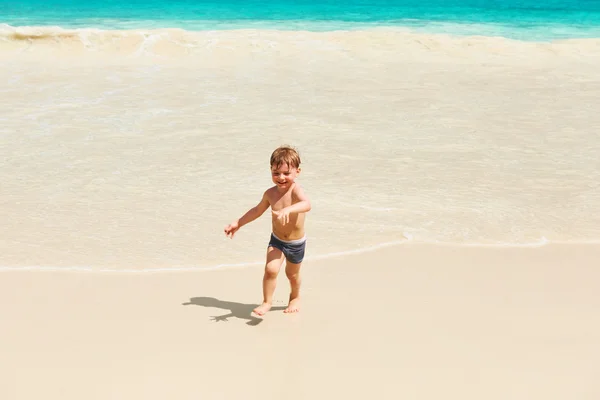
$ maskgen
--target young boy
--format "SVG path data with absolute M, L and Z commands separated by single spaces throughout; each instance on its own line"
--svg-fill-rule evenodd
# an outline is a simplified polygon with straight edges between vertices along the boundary
M 300 269 L 305 252 L 306 238 L 304 230 L 305 215 L 311 208 L 310 202 L 299 184 L 295 182 L 300 172 L 300 157 L 296 150 L 288 146 L 282 146 L 273 151 L 270 159 L 271 173 L 272 180 L 275 185 L 265 191 L 260 202 L 241 217 L 225 227 L 224 232 L 228 237 L 233 238 L 235 233 L 243 226 L 260 217 L 270 206 L 272 211 L 272 232 L 266 255 L 266 263 L 263 281 L 263 303 L 252 311 L 261 317 L 270 310 L 277 281 L 277 276 L 285 257 L 286 267 L 285 271 L 291 285 L 291 290 L 288 307 L 283 312 L 288 313 L 294 313 L 299 311 Z

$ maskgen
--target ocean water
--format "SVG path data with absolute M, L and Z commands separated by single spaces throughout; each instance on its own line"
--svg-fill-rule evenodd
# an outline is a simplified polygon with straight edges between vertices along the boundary
M 242 28 L 328 31 L 340 29 L 362 29 L 375 26 L 404 27 L 420 32 L 496 36 L 501 36 L 524 40 L 547 40 L 565 38 L 598 37 L 600 22 L 600 0 L 546 0 L 542 1 L 526 0 L 434 0 L 430 1 L 410 0 L 295 0 L 245 1 L 235 0 L 214 1 L 198 0 L 148 0 L 142 1 L 92 0 L 87 1 L 57 0 L 44 1 L 40 0 L 9 1 L 2 0 L 0 4 L 0 22 L 13 26 L 59 26 L 65 28 L 138 29 L 179 28 L 189 30 L 228 29 L 238 29 Z
M 297 146 L 304 161 L 300 181 L 314 203 L 307 220 L 308 260 L 392 244 L 414 242 L 498 246 L 536 246 L 554 242 L 600 242 L 600 67 L 599 2 L 427 2 L 268 2 L 88 2 L 76 5 L 68 2 L 0 2 L 0 145 L 0 269 L 79 269 L 97 271 L 147 271 L 206 268 L 262 263 L 270 231 L 268 214 L 242 229 L 233 241 L 224 237 L 223 227 L 255 204 L 270 183 L 268 160 L 271 151 L 283 142 Z

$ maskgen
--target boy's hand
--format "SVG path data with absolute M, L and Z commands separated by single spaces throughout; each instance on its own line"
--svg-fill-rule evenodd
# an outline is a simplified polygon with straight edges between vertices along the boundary
M 238 221 L 235 221 L 225 227 L 224 231 L 227 237 L 233 238 L 235 234 L 240 227 Z
M 286 225 L 289 221 L 289 216 L 290 212 L 285 208 L 284 209 L 277 211 L 272 210 L 272 213 L 282 225 Z

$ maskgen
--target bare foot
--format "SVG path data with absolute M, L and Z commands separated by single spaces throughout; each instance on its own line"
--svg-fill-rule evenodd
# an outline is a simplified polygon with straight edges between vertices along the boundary
M 284 310 L 284 313 L 295 313 L 300 311 L 299 307 L 300 305 L 300 301 L 299 297 L 297 297 L 295 298 L 290 300 L 288 307 Z
M 270 303 L 264 303 L 264 302 L 259 306 L 257 307 L 252 311 L 256 314 L 260 316 L 262 316 L 269 311 L 272 306 Z

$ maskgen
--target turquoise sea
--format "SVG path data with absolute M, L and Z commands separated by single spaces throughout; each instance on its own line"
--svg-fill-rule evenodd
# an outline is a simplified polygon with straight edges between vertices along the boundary
M 245 0 L 146 0 L 142 1 L 98 0 L 77 1 L 69 0 L 0 0 L 0 23 L 15 27 L 20 26 L 58 26 L 64 28 L 135 29 L 176 28 L 191 30 L 212 30 L 245 28 L 318 31 L 359 29 L 373 27 L 405 27 L 421 33 L 443 33 L 461 35 L 500 36 L 514 39 L 543 41 L 557 39 L 600 37 L 600 0 L 546 0 L 542 1 L 526 0 L 344 0 L 273 0 L 267 1 Z

